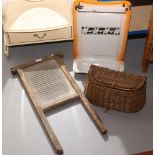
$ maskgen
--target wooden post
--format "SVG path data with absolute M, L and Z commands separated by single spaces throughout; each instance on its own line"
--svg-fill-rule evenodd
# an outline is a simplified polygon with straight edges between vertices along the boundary
M 144 54 L 143 53 L 142 68 L 145 73 L 146 72 L 148 68 L 149 63 L 151 59 L 151 56 L 153 56 L 153 11 L 151 14 L 149 25 L 148 32 L 145 45 Z

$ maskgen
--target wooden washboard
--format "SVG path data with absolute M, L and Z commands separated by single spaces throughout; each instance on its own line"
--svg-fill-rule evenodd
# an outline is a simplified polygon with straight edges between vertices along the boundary
M 63 149 L 49 123 L 46 117 L 45 112 L 46 112 L 60 106 L 77 99 L 80 99 L 83 105 L 97 127 L 102 134 L 106 134 L 107 130 L 100 119 L 90 103 L 83 94 L 73 78 L 68 71 L 65 65 L 62 61 L 60 57 L 56 55 L 51 55 L 49 56 L 37 59 L 33 61 L 11 68 L 11 71 L 13 75 L 18 74 L 28 95 L 29 96 L 43 126 L 54 148 L 58 154 L 62 154 L 63 153 Z

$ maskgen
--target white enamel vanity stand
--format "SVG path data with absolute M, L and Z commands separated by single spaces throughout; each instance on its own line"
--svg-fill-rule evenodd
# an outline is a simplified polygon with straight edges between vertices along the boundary
M 24 45 L 29 44 L 33 44 L 49 42 L 61 41 L 66 40 L 72 40 L 72 8 L 70 4 L 65 0 L 58 0 L 60 1 L 52 0 L 8 0 L 4 2 L 3 15 L 3 19 L 4 41 L 4 53 L 8 58 L 9 54 L 9 47 L 12 46 Z

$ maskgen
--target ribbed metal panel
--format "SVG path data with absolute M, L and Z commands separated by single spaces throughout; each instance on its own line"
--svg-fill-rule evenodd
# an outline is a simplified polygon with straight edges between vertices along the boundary
M 62 70 L 55 60 L 52 59 L 29 67 L 24 69 L 23 70 L 27 79 L 28 80 L 30 84 L 35 97 L 38 103 L 42 106 L 44 106 L 51 103 L 56 102 L 65 98 L 73 95 L 76 94 L 75 90 L 74 90 L 69 81 L 64 74 Z

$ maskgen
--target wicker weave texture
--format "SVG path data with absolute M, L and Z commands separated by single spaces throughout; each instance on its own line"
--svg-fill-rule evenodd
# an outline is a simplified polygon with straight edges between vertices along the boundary
M 54 59 L 50 60 L 49 60 L 43 63 L 39 63 L 35 65 L 31 66 L 27 68 L 23 69 L 26 77 L 32 88 L 32 90 L 37 101 L 41 106 L 44 106 L 61 100 L 64 98 L 69 97 L 77 93 L 75 91 L 66 77 L 58 64 Z
M 107 69 L 102 67 L 98 67 L 94 65 L 92 65 L 88 73 L 88 78 L 86 84 L 85 90 L 85 94 L 89 101 L 94 104 L 109 109 L 111 109 L 124 112 L 136 112 L 140 110 L 144 106 L 146 97 L 146 77 L 142 76 L 133 75 L 119 72 Z

